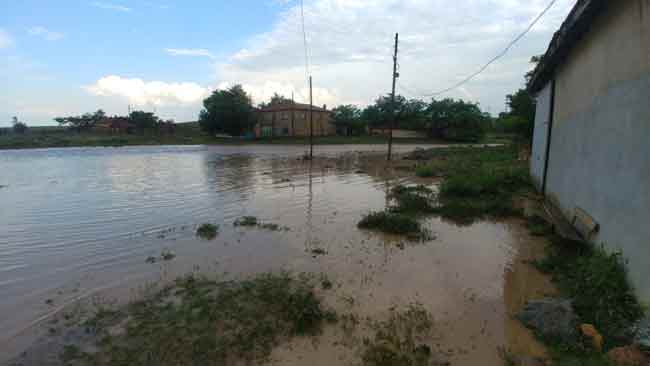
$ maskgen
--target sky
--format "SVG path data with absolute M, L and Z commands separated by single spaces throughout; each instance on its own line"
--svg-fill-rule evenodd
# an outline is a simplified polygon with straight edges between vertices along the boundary
M 342 104 L 366 105 L 390 92 L 394 35 L 400 33 L 398 93 L 410 98 L 430 99 L 427 95 L 451 86 L 478 69 L 507 46 L 552 0 L 303 0 L 308 60 L 306 64 L 300 0 L 188 0 L 184 1 L 126 0 L 0 0 L 0 126 L 10 126 L 13 115 L 30 125 L 55 125 L 53 118 L 104 109 L 108 114 L 125 115 L 129 108 L 155 112 L 163 118 L 180 122 L 197 120 L 204 98 L 214 90 L 241 83 L 256 103 L 266 100 L 276 92 L 308 103 L 307 73 L 313 76 L 314 104 L 331 107 Z M 496 115 L 505 109 L 505 95 L 523 87 L 531 56 L 544 53 L 553 35 L 577 0 L 557 0 L 552 9 L 510 52 L 471 82 L 437 97 L 460 98 L 479 103 L 484 110 Z

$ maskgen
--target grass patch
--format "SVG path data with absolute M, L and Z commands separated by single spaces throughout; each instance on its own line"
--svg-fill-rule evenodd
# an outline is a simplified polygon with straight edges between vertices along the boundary
M 109 365 L 124 366 L 153 365 L 202 365 L 249 364 L 266 361 L 273 347 L 293 336 L 318 334 L 326 321 L 335 320 L 335 314 L 325 309 L 314 291 L 317 280 L 307 276 L 294 277 L 284 273 L 259 275 L 250 279 L 239 281 L 218 282 L 191 276 L 177 280 L 176 285 L 142 301 L 131 304 L 123 313 L 121 320 L 125 329 L 119 336 L 107 331 L 112 325 L 99 321 L 97 351 L 91 355 L 67 352 L 68 359 L 83 365 Z
M 239 218 L 234 221 L 234 226 L 243 226 L 245 227 L 256 226 L 258 225 L 258 221 L 257 217 L 253 216 L 244 216 L 240 218 Z
M 169 250 L 163 250 L 161 253 L 161 259 L 164 261 L 169 261 L 175 258 L 176 256 L 174 253 Z
M 277 224 L 273 223 L 262 223 L 257 217 L 253 216 L 244 216 L 239 218 L 234 221 L 234 226 L 239 227 L 256 227 L 262 229 L 273 231 L 290 231 L 290 228 L 285 226 L 281 226 Z
M 389 197 L 395 201 L 396 206 L 390 209 L 392 210 L 390 211 L 402 213 L 429 213 L 434 211 L 435 207 L 435 194 L 431 189 L 425 186 L 421 185 L 410 187 L 399 185 L 391 190 Z
M 219 228 L 218 226 L 213 224 L 206 223 L 201 225 L 200 225 L 198 229 L 197 230 L 196 235 L 204 239 L 209 240 L 216 238 Z
M 527 227 L 532 236 L 547 236 L 553 234 L 553 226 L 548 223 L 545 219 L 539 216 L 535 215 L 528 218 L 527 223 Z
M 384 211 L 382 212 L 372 212 L 364 216 L 357 226 L 362 229 L 378 230 L 386 233 L 402 235 L 406 235 L 413 238 L 424 239 L 428 236 L 426 231 L 416 219 L 409 215 L 398 213 Z
M 626 265 L 620 253 L 608 253 L 601 247 L 596 247 L 587 243 L 571 241 L 557 237 L 553 237 L 548 248 L 548 253 L 545 259 L 536 262 L 536 266 L 542 271 L 550 274 L 564 296 L 572 299 L 574 308 L 583 323 L 593 324 L 604 337 L 606 349 L 617 346 L 628 344 L 631 336 L 628 331 L 644 314 L 643 308 L 636 297 L 627 277 Z
M 432 319 L 428 312 L 418 305 L 411 305 L 408 310 L 401 312 L 392 311 L 388 320 L 373 324 L 375 334 L 373 338 L 364 340 L 364 349 L 362 353 L 362 365 L 367 366 L 421 366 L 430 365 L 432 354 L 430 347 L 425 343 L 430 335 L 432 324 Z
M 433 149 L 430 153 L 437 159 L 442 159 L 442 163 L 437 164 L 445 173 L 446 177 L 441 184 L 438 196 L 438 205 L 434 211 L 443 217 L 459 223 L 470 223 L 478 219 L 487 218 L 497 218 L 520 215 L 522 210 L 517 209 L 514 200 L 517 195 L 528 191 L 532 187 L 528 170 L 526 163 L 518 160 L 517 151 L 511 147 L 493 148 Z

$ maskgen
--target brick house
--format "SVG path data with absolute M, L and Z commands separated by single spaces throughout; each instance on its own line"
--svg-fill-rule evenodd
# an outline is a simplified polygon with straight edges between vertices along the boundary
M 281 136 L 302 137 L 310 136 L 310 105 L 292 102 L 287 102 L 264 107 L 257 110 L 256 123 L 254 130 L 255 137 L 277 137 Z M 323 108 L 313 106 L 313 136 L 327 136 L 336 134 L 336 129 L 331 120 L 331 113 L 324 104 Z

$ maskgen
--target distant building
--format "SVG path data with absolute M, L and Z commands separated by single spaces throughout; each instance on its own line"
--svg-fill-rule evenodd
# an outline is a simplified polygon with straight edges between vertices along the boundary
M 310 135 L 310 106 L 307 104 L 288 102 L 271 105 L 257 110 L 256 124 L 254 131 L 256 137 L 276 137 L 281 136 L 304 137 Z M 332 122 L 331 113 L 326 106 L 320 107 L 313 106 L 313 136 L 327 136 L 336 134 L 336 129 Z
M 621 250 L 629 265 L 629 275 L 643 301 L 650 301 L 650 156 L 650 0 L 607 1 L 603 0 L 579 0 L 554 38 L 534 73 L 528 88 L 537 95 L 537 107 L 531 164 L 531 173 L 537 186 L 557 210 L 572 223 L 585 239 L 597 244 L 604 244 L 609 251 Z

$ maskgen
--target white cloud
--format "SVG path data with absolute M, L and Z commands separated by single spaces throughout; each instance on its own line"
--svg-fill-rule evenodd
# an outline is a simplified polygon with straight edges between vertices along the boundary
M 365 104 L 390 91 L 392 66 L 392 49 L 395 31 L 400 32 L 400 83 L 423 94 L 449 87 L 475 71 L 497 54 L 541 12 L 550 0 L 498 0 L 486 1 L 464 0 L 381 0 L 370 2 L 359 0 L 305 0 L 305 20 L 314 85 L 317 91 L 314 98 L 316 104 L 351 103 Z M 230 84 L 241 83 L 256 99 L 269 97 L 275 91 L 288 95 L 293 91 L 304 102 L 307 98 L 304 54 L 299 3 L 292 3 L 280 17 L 269 32 L 257 35 L 225 62 L 216 65 L 217 79 Z M 522 86 L 530 57 L 544 52 L 552 36 L 576 0 L 558 0 L 554 7 L 510 53 L 473 81 L 441 97 L 468 98 L 479 102 L 495 113 L 503 109 L 505 95 Z M 408 96 L 415 97 L 417 93 L 402 92 Z
M 205 49 L 184 49 L 172 48 L 168 48 L 164 50 L 169 54 L 173 56 L 185 56 L 206 57 L 212 59 L 216 58 L 211 52 Z
M 62 39 L 64 36 L 62 33 L 51 31 L 44 27 L 40 26 L 36 26 L 28 29 L 28 33 L 31 35 L 42 37 L 44 39 L 50 41 L 54 41 Z
M 7 32 L 2 29 L 0 29 L 0 49 L 5 48 L 11 47 L 14 43 L 13 38 Z
M 158 81 L 154 81 L 146 82 L 140 79 L 136 78 L 129 79 L 111 75 L 101 78 L 91 85 L 84 88 L 93 95 L 102 96 L 115 96 L 127 99 L 132 103 L 136 105 L 172 106 L 179 105 L 190 105 L 195 104 L 203 100 L 210 92 L 209 88 L 203 87 L 195 83 L 184 82 L 182 83 L 169 83 Z
M 118 11 L 123 12 L 131 12 L 132 8 L 125 6 L 117 4 L 104 2 L 100 2 L 96 1 L 91 3 L 92 6 L 102 9 Z

